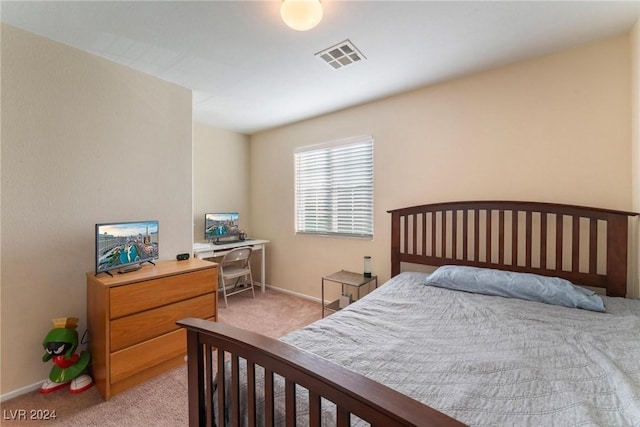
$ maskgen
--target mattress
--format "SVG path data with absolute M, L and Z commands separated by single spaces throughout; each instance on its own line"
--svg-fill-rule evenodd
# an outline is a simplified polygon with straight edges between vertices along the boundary
M 386 385 L 461 421 L 474 426 L 516 425 L 521 426 L 640 426 L 640 300 L 604 297 L 606 314 L 528 301 L 449 290 L 423 285 L 426 274 L 406 272 L 397 276 L 362 299 L 321 320 L 281 338 L 285 342 L 315 354 Z M 299 425 L 306 425 L 305 392 L 297 389 Z M 323 425 L 332 425 L 331 405 L 324 401 Z M 283 407 L 283 394 L 281 384 L 276 394 L 276 407 Z M 352 420 L 352 425 L 361 425 L 361 420 Z M 283 414 L 276 413 L 276 425 Z
M 425 274 L 402 273 L 363 299 L 324 319 L 283 337 L 283 341 L 309 351 L 384 384 L 470 425 L 483 426 L 507 425 L 558 426 L 580 425 L 615 426 L 640 426 L 640 301 L 620 298 L 605 298 L 606 314 L 527 301 L 448 290 L 423 285 Z

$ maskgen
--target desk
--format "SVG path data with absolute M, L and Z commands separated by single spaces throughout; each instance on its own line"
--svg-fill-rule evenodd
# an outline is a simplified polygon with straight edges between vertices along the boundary
M 194 258 L 204 259 L 209 258 L 222 257 L 234 249 L 241 247 L 250 247 L 255 251 L 261 251 L 261 289 L 264 294 L 265 290 L 265 282 L 266 278 L 265 267 L 265 245 L 270 241 L 259 239 L 248 239 L 243 241 L 235 241 L 228 243 L 221 244 L 203 243 L 199 243 L 197 242 L 193 244 L 193 250 Z

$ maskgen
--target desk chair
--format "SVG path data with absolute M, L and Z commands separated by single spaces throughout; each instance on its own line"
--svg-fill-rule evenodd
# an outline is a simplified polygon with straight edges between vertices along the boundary
M 248 247 L 245 247 L 232 250 L 225 255 L 219 265 L 220 275 L 220 289 L 223 293 L 225 302 L 225 307 L 228 308 L 227 296 L 233 295 L 244 291 L 251 290 L 253 294 L 253 298 L 255 298 L 255 293 L 253 285 L 253 280 L 250 265 L 250 260 L 252 252 L 252 248 Z M 249 281 L 246 280 L 248 276 Z

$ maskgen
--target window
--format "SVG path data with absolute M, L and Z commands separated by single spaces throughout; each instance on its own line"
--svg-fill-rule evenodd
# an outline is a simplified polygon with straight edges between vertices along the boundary
M 296 233 L 373 238 L 373 137 L 367 136 L 296 149 L 295 153 L 296 201 Z

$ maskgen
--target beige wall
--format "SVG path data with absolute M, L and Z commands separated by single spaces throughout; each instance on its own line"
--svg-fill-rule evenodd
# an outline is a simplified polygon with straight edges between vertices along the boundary
M 194 228 L 194 241 L 203 241 L 204 229 L 204 214 L 208 212 L 240 212 L 240 225 L 246 232 L 250 234 L 249 189 L 249 136 L 194 122 L 193 141 L 193 182 L 194 204 L 193 214 Z
M 538 59 L 521 63 L 423 89 L 255 135 L 251 139 L 252 226 L 256 233 L 273 241 L 269 246 L 267 282 L 292 291 L 318 297 L 320 293 L 320 276 L 343 268 L 361 272 L 363 255 L 373 256 L 373 270 L 384 280 L 390 276 L 389 245 L 390 219 L 387 210 L 416 204 L 442 201 L 480 199 L 537 200 L 629 210 L 631 206 L 631 114 L 629 102 L 630 80 L 629 36 L 625 35 Z M 294 234 L 294 197 L 293 152 L 296 147 L 367 134 L 375 137 L 375 237 L 373 241 L 298 236 Z
M 190 91 L 113 63 L 6 25 L 2 25 L 1 42 L 2 92 L 1 161 L 2 203 L 1 312 L 2 334 L 0 393 L 4 395 L 40 381 L 48 376 L 52 364 L 42 362 L 42 340 L 50 328 L 52 317 L 76 316 L 81 319 L 79 333 L 86 329 L 85 273 L 94 269 L 94 224 L 99 222 L 156 219 L 160 221 L 160 258 L 174 258 L 177 253 L 190 251 L 192 239 L 192 107 Z
M 630 34 L 631 46 L 631 68 L 632 100 L 631 104 L 632 130 L 632 207 L 635 212 L 640 212 L 640 21 L 639 19 Z M 634 291 L 630 296 L 640 298 L 640 219 L 636 218 L 634 224 L 632 235 L 633 248 L 632 253 L 632 288 Z

